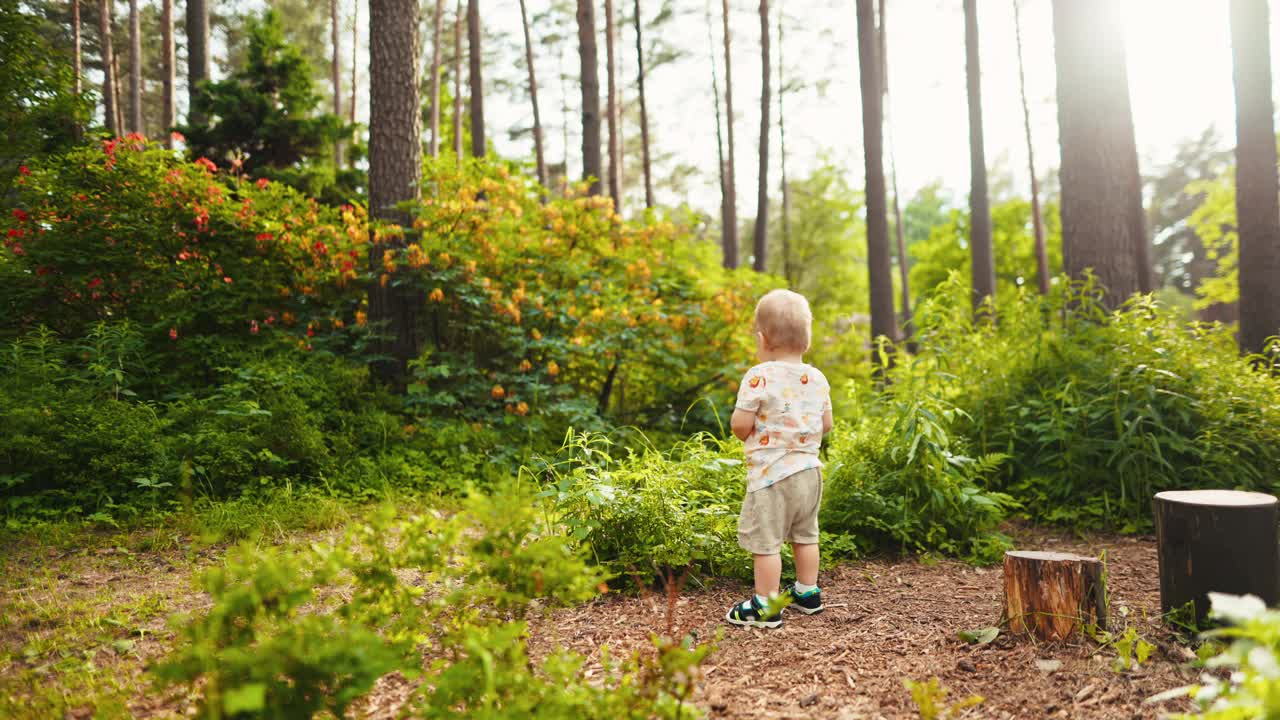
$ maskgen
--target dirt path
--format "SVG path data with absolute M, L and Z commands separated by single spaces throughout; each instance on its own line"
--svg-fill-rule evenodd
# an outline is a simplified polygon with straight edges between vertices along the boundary
M 1174 704 L 1143 706 L 1144 697 L 1193 681 L 1193 673 L 1170 660 L 1180 652 L 1158 624 L 1159 600 L 1154 539 L 1103 537 L 1084 542 L 1039 534 L 1020 541 L 1020 547 L 1096 554 L 1105 551 L 1108 561 L 1113 629 L 1127 625 L 1160 647 L 1138 671 L 1116 672 L 1109 667 L 1117 652 L 1091 642 L 1040 646 L 1002 636 L 989 646 L 970 646 L 957 639 L 957 631 L 994 625 L 1002 604 L 1001 569 L 979 569 L 948 560 L 929 565 L 916 560 L 858 562 L 842 566 L 820 578 L 828 611 L 811 617 L 788 614 L 784 627 L 774 631 L 740 629 L 720 622 L 729 605 L 746 597 L 746 585 L 726 585 L 681 597 L 676 608 L 676 631 L 712 639 L 721 625 L 725 634 L 707 665 L 705 685 L 696 700 L 714 718 L 913 718 L 919 716 L 902 680 L 940 679 L 952 702 L 976 694 L 986 700 L 961 716 L 980 718 L 1158 718 L 1162 713 L 1191 708 Z M 649 631 L 665 627 L 666 598 L 612 597 L 555 614 L 535 630 L 534 648 L 545 649 L 558 642 L 596 659 L 603 643 L 615 654 L 646 646 Z M 1037 659 L 1060 660 L 1060 669 L 1050 673 L 1038 668 Z

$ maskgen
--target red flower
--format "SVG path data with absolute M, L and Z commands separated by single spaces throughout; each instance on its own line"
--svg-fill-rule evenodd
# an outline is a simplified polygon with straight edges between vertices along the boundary
M 103 280 L 100 278 L 93 278 L 87 285 L 87 289 L 91 290 L 96 288 L 103 284 Z
M 273 239 L 273 235 L 270 233 L 264 232 L 260 233 L 256 236 L 256 240 L 260 242 L 269 241 Z
M 259 333 L 259 325 L 256 319 L 251 321 L 250 332 L 255 335 Z
M 20 222 L 26 222 L 29 217 L 27 213 L 21 209 L 16 208 L 12 210 L 12 216 Z
M 195 165 L 204 169 L 210 172 L 216 172 L 217 166 L 212 161 L 205 157 L 201 157 L 194 162 Z
M 176 340 L 178 337 L 178 332 L 176 328 L 170 327 L 168 335 L 171 340 Z
M 26 254 L 24 249 L 20 243 L 14 243 L 11 247 L 12 252 L 16 255 L 20 256 L 24 256 Z
M 27 166 L 23 165 L 19 167 L 19 173 L 25 176 L 31 174 Z
M 233 282 L 232 277 L 231 279 L 229 276 L 225 276 L 222 278 L 224 283 L 228 284 L 232 284 Z
M 9 229 L 7 232 L 8 237 L 20 237 L 24 235 L 23 231 L 19 229 Z
M 314 337 L 314 332 L 313 328 L 309 326 L 306 333 L 308 337 Z
M 184 136 L 180 133 L 176 131 L 172 131 L 170 135 L 171 141 L 179 143 L 185 143 L 186 141 Z
M 265 189 L 269 184 L 269 180 L 266 178 L 259 178 L 256 182 L 257 187 L 260 189 Z
M 313 245 L 313 250 L 317 253 L 321 255 L 327 255 L 327 247 L 323 241 L 317 240 Z

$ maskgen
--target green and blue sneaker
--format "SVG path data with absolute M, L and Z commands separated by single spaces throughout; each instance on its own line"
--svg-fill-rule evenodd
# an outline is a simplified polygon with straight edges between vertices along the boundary
M 725 620 L 732 624 L 747 627 L 756 627 L 772 629 L 781 627 L 783 622 L 781 609 L 771 615 L 767 615 L 768 607 L 761 605 L 754 596 L 748 600 L 734 605 L 725 616 Z
M 818 613 L 824 610 L 824 606 L 821 597 L 821 590 L 816 587 L 802 594 L 797 592 L 794 585 L 786 589 L 784 594 L 790 597 L 791 602 L 788 607 L 796 609 L 806 614 L 810 615 Z

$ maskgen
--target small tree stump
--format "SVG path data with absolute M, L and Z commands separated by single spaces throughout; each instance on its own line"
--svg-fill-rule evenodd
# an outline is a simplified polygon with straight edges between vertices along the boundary
M 1004 556 L 1005 615 L 1013 633 L 1028 633 L 1041 640 L 1050 641 L 1067 639 L 1090 623 L 1105 627 L 1107 618 L 1105 582 L 1102 562 L 1095 558 L 1057 552 L 1009 551 Z
M 1163 491 L 1155 495 L 1153 505 L 1157 537 L 1161 606 L 1166 614 L 1194 604 L 1196 623 L 1203 622 L 1209 611 L 1208 592 L 1251 594 L 1261 597 L 1268 606 L 1275 605 L 1279 599 L 1277 534 L 1278 502 L 1276 497 L 1262 493 L 1221 490 Z

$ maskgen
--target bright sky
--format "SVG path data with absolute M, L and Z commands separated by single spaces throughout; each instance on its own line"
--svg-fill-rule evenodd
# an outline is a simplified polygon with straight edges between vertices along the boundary
M 1178 142 L 1215 126 L 1225 148 L 1234 138 L 1234 111 L 1227 3 L 1223 0 L 1115 0 L 1122 3 L 1136 135 L 1144 172 L 1170 160 Z M 965 197 L 969 177 L 962 7 L 960 0 L 887 0 L 891 110 L 900 189 L 905 198 L 924 185 L 940 179 L 959 201 Z M 825 154 L 848 169 L 852 187 L 863 187 L 855 12 L 853 0 L 791 0 L 785 50 L 787 68 L 829 82 L 822 93 L 812 88 L 787 98 L 789 172 L 796 178 Z M 718 203 L 707 30 L 699 0 L 681 0 L 691 15 L 668 29 L 667 41 L 692 50 L 686 58 L 663 68 L 648 78 L 653 142 L 705 171 L 691 186 L 689 198 L 660 197 L 664 203 L 687 201 L 707 209 Z M 1012 0 L 978 0 L 987 165 L 1011 172 L 1019 188 L 1027 184 Z M 732 20 L 739 201 L 740 215 L 754 214 L 759 126 L 759 23 L 755 1 L 736 0 Z M 1025 62 L 1038 167 L 1042 174 L 1059 164 L 1050 0 L 1021 0 Z M 552 58 L 539 59 L 549 158 L 562 158 L 558 85 Z M 519 11 L 516 2 L 484 0 L 488 28 L 519 38 Z M 491 123 L 500 128 L 527 122 L 529 112 L 519 98 L 486 98 Z M 629 27 L 622 30 L 623 74 L 628 90 L 634 84 L 634 37 Z M 532 155 L 531 142 L 512 142 L 501 132 L 494 134 L 503 153 Z M 570 168 L 580 167 L 577 135 L 570 138 Z M 774 126 L 771 184 L 777 183 L 777 135 Z M 531 14 L 538 14 L 550 0 L 528 0 Z M 566 52 L 565 68 L 576 74 L 577 55 Z M 722 53 L 716 60 L 721 84 L 724 74 Z M 1272 46 L 1280 33 L 1273 13 Z M 812 29 L 819 17 L 827 32 Z

